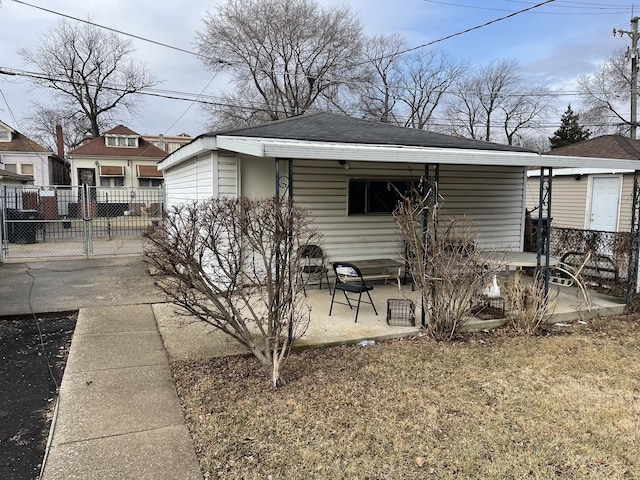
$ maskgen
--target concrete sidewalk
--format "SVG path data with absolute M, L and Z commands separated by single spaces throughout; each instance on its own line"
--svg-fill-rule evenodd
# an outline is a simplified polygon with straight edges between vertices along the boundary
M 124 305 L 126 306 L 81 308 L 58 400 L 58 410 L 52 430 L 51 446 L 47 456 L 43 476 L 43 480 L 94 479 L 202 479 L 199 463 L 183 416 L 170 372 L 167 358 L 150 305 Z
M 120 479 L 202 479 L 198 460 L 179 403 L 170 371 L 166 352 L 159 334 L 151 304 L 165 301 L 141 256 L 130 256 L 48 261 L 34 260 L 0 265 L 0 316 L 39 314 L 80 310 L 52 424 L 42 479 Z

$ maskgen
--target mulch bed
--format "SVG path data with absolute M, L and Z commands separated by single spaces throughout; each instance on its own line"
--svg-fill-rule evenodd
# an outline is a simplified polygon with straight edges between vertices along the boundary
M 4 480 L 29 480 L 38 478 L 45 452 L 52 417 L 57 395 L 57 386 L 61 381 L 76 321 L 76 313 L 42 317 L 0 318 L 0 478 Z

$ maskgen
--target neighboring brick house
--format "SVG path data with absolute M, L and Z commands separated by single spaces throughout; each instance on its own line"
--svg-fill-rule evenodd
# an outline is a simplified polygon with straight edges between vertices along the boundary
M 600 159 L 601 168 L 553 168 L 552 216 L 554 225 L 558 227 L 617 232 L 630 230 L 633 189 L 634 169 L 624 169 L 607 167 L 615 160 L 636 160 L 639 165 L 635 168 L 640 170 L 640 141 L 620 135 L 605 135 L 555 149 L 546 154 L 555 156 L 580 157 L 591 160 Z M 527 198 L 527 209 L 532 210 L 537 204 L 539 171 L 530 171 Z
M 68 153 L 68 157 L 71 161 L 72 169 L 72 185 L 83 185 L 139 187 L 157 187 L 163 184 L 163 174 L 157 168 L 157 163 L 166 156 L 166 152 L 150 143 L 137 133 L 122 125 L 118 125 L 97 138 L 87 140 L 80 146 Z
M 34 185 L 40 186 L 59 185 L 70 185 L 70 170 L 68 162 L 60 155 L 56 154 L 46 147 L 41 145 L 27 137 L 8 125 L 0 121 L 0 168 L 8 173 L 31 177 Z

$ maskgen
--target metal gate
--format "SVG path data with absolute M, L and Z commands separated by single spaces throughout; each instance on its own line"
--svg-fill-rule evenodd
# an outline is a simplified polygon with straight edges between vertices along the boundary
M 29 258 L 131 254 L 142 253 L 142 232 L 161 220 L 164 206 L 163 192 L 160 187 L 148 188 L 126 187 L 100 187 L 85 185 L 79 187 L 63 186 L 51 186 L 43 187 L 6 185 L 2 187 L 0 202 L 2 253 L 0 259 Z

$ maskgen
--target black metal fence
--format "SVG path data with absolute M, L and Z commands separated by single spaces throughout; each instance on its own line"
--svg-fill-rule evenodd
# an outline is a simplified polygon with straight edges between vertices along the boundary
M 575 252 L 574 259 L 587 252 L 591 252 L 590 258 L 581 273 L 583 277 L 591 287 L 601 288 L 611 294 L 621 297 L 625 296 L 628 271 L 630 236 L 630 232 L 613 232 L 556 227 L 552 226 L 550 250 L 551 255 L 562 257 L 571 252 Z
M 54 187 L 4 186 L 1 191 L 0 202 L 2 253 L 5 258 L 12 258 L 133 253 L 142 253 L 142 232 L 152 224 L 161 220 L 164 205 L 162 189 L 157 188 L 105 187 L 84 186 L 80 187 L 60 186 Z

